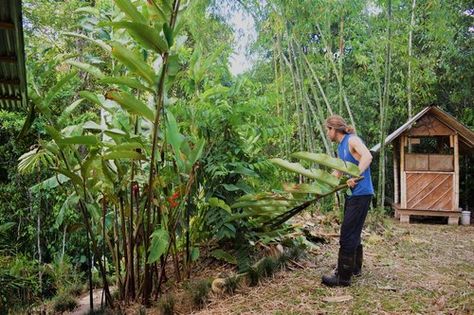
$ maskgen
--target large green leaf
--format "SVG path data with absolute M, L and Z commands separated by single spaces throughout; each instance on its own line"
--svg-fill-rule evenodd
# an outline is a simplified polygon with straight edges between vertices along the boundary
M 62 174 L 57 174 L 53 176 L 31 187 L 30 188 L 31 192 L 36 193 L 41 189 L 51 190 L 52 189 L 69 181 L 70 179 L 66 176 Z
M 193 149 L 190 153 L 188 157 L 188 160 L 191 165 L 192 165 L 198 161 L 202 155 L 205 143 L 205 140 L 203 139 L 199 139 L 197 143 L 195 145 Z
M 270 159 L 271 162 L 279 166 L 288 171 L 296 173 L 307 177 L 313 179 L 326 183 L 332 186 L 337 186 L 339 183 L 339 179 L 336 177 L 326 172 L 319 169 L 315 170 L 309 170 L 305 168 L 299 163 L 292 163 L 288 161 L 279 158 Z
M 135 22 L 142 23 L 146 21 L 145 17 L 141 14 L 133 4 L 128 0 L 114 0 L 115 4 L 119 7 L 121 11 L 125 13 L 126 16 Z
M 51 168 L 54 170 L 70 178 L 73 183 L 78 186 L 82 186 L 82 181 L 81 177 L 74 173 L 66 169 L 60 168 Z
M 217 207 L 222 209 L 228 212 L 229 213 L 231 213 L 231 209 L 223 200 L 213 197 L 208 200 L 209 205 L 212 207 Z
M 88 135 L 84 135 L 86 136 L 79 136 L 65 137 L 55 141 L 59 145 L 96 145 L 98 144 L 98 140 L 96 136 Z
M 111 46 L 107 44 L 103 41 L 98 39 L 94 39 L 87 36 L 83 34 L 73 33 L 69 32 L 65 32 L 64 35 L 68 36 L 75 37 L 90 41 L 99 47 L 110 53 L 111 51 Z
M 142 154 L 139 153 L 135 151 L 128 151 L 124 150 L 122 151 L 115 151 L 104 154 L 103 159 L 107 160 L 122 159 L 145 160 L 146 160 L 146 157 Z
M 151 49 L 155 51 L 160 54 L 162 54 L 168 50 L 168 45 L 166 40 L 160 35 L 160 31 L 147 25 L 142 23 L 132 22 L 127 22 L 124 21 L 120 22 L 114 22 L 109 24 L 115 28 L 126 29 L 130 36 L 136 40 L 140 44 L 147 49 Z
M 163 229 L 158 229 L 154 231 L 150 237 L 151 239 L 151 243 L 147 263 L 151 263 L 155 262 L 165 253 L 167 248 L 169 244 L 169 235 L 167 231 Z
M 2 234 L 6 232 L 14 226 L 17 224 L 14 222 L 5 222 L 7 223 L 0 224 L 0 234 Z
M 95 77 L 99 78 L 99 79 L 104 77 L 104 75 L 100 69 L 94 66 L 89 64 L 71 60 L 69 60 L 65 62 L 84 71 L 94 76 Z
M 179 154 L 181 146 L 185 138 L 184 137 L 179 131 L 179 129 L 176 120 L 174 116 L 171 112 L 167 112 L 166 115 L 167 119 L 166 130 L 166 138 L 167 142 L 171 145 L 175 152 L 175 153 L 179 158 Z
M 126 86 L 131 88 L 149 92 L 153 93 L 154 91 L 153 89 L 146 86 L 135 79 L 126 77 L 105 77 L 100 80 L 101 83 L 110 84 L 114 84 Z
M 312 173 L 317 177 L 313 178 L 317 181 L 327 184 L 333 187 L 339 185 L 340 181 L 337 177 L 323 170 L 319 169 L 311 169 Z
M 142 144 L 138 142 L 126 142 L 124 143 L 123 143 L 111 146 L 109 148 L 110 151 L 126 151 L 130 150 L 143 149 L 143 144 Z
M 233 256 L 227 252 L 221 249 L 217 249 L 211 252 L 211 256 L 212 256 L 217 259 L 222 260 L 228 263 L 236 265 L 237 263 L 237 259 Z
M 56 215 L 55 225 L 58 226 L 62 225 L 64 219 L 64 215 L 67 210 L 76 207 L 80 199 L 75 193 L 71 193 L 73 194 L 69 195 L 61 207 L 59 212 L 57 216 Z
M 155 84 L 156 79 L 156 75 L 152 68 L 138 55 L 118 43 L 114 43 L 112 46 L 112 55 L 128 67 L 131 71 L 136 73 L 144 79 L 151 85 Z
M 312 194 L 321 195 L 326 194 L 332 191 L 331 187 L 330 186 L 318 183 L 312 184 L 306 184 L 302 183 L 304 184 L 283 184 L 283 189 L 287 192 L 301 194 Z
M 296 158 L 313 162 L 348 174 L 354 176 L 360 176 L 360 171 L 357 165 L 349 162 L 346 162 L 340 159 L 332 157 L 326 154 L 319 153 L 303 152 L 297 152 L 290 155 Z
M 83 98 L 91 102 L 91 103 L 96 104 L 100 106 L 103 106 L 102 102 L 99 97 L 95 94 L 89 91 L 81 91 L 77 94 Z
M 151 122 L 155 121 L 154 120 L 155 114 L 153 110 L 151 109 L 144 103 L 127 92 L 118 92 L 112 91 L 107 93 L 106 97 L 113 100 L 119 104 L 127 111 L 132 114 L 136 114 L 140 116 L 145 118 Z

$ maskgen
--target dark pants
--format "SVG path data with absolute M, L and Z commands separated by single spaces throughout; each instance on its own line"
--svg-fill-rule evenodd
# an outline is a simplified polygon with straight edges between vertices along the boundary
M 351 196 L 350 198 L 346 198 L 344 208 L 344 216 L 341 228 L 340 241 L 340 245 L 342 253 L 349 256 L 355 252 L 357 246 L 361 244 L 361 233 L 365 221 L 372 197 L 372 195 L 366 195 L 362 196 Z

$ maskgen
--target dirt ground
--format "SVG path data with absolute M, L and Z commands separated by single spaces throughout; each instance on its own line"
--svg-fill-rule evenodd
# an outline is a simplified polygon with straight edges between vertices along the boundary
M 381 233 L 365 232 L 363 236 L 365 247 L 363 275 L 355 280 L 352 286 L 347 288 L 327 288 L 320 284 L 321 275 L 330 272 L 335 265 L 338 239 L 332 236 L 330 242 L 316 248 L 315 253 L 292 270 L 280 271 L 271 278 L 252 288 L 246 287 L 240 288 L 233 296 L 213 296 L 207 306 L 192 314 L 380 314 L 474 314 L 474 226 L 454 226 L 420 223 L 403 225 L 391 219 Z

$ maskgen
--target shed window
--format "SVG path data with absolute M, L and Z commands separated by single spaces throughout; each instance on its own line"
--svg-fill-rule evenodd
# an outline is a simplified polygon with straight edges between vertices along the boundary
M 431 136 L 429 137 L 410 137 L 409 142 L 411 146 L 411 153 L 418 154 L 435 154 L 450 155 L 454 154 L 453 148 L 450 145 L 450 136 Z

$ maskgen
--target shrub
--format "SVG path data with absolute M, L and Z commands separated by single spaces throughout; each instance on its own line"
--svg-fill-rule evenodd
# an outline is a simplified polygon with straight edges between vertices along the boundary
M 53 307 L 54 311 L 59 313 L 60 312 L 71 311 L 77 307 L 77 302 L 74 297 L 68 294 L 64 293 L 53 298 Z
M 191 297 L 193 304 L 198 307 L 201 307 L 207 302 L 209 293 L 211 288 L 211 282 L 209 279 L 205 279 L 192 284 L 188 287 L 188 291 Z

